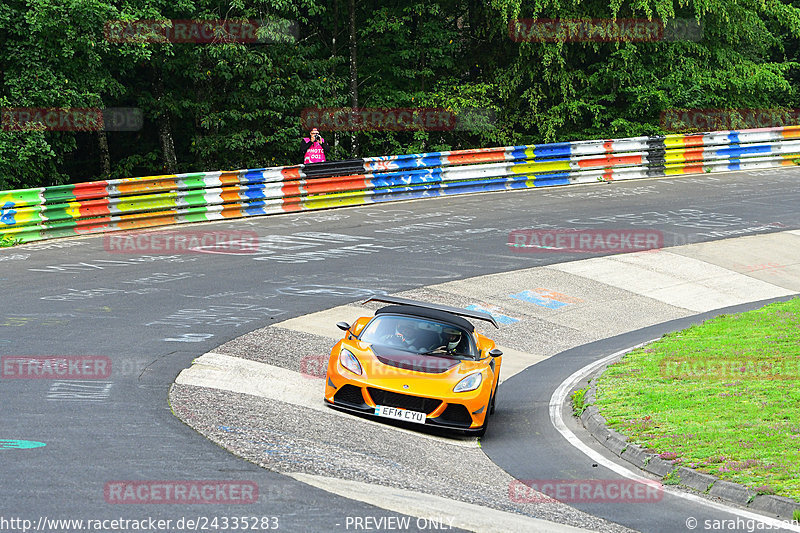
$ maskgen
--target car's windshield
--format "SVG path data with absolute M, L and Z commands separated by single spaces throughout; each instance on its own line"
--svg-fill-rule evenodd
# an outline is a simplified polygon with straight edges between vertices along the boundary
M 396 315 L 378 315 L 369 323 L 359 337 L 361 341 L 380 346 L 385 346 L 421 354 L 442 355 L 475 358 L 477 353 L 473 338 L 467 331 L 460 327 L 420 317 L 411 317 Z

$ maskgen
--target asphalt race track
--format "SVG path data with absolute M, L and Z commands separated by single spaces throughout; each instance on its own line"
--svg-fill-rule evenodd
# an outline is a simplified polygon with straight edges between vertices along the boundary
M 436 199 L 180 227 L 173 231 L 248 231 L 259 235 L 257 253 L 172 253 L 147 249 L 118 250 L 108 235 L 39 243 L 0 251 L 0 356 L 90 356 L 111 359 L 111 374 L 101 379 L 0 379 L 0 531 L 23 531 L 1 520 L 31 520 L 30 530 L 52 519 L 171 519 L 172 531 L 180 519 L 199 522 L 216 517 L 259 516 L 287 531 L 353 531 L 352 517 L 404 517 L 400 514 L 330 493 L 236 457 L 195 432 L 172 414 L 166 397 L 173 381 L 195 358 L 245 334 L 296 317 L 356 301 L 376 291 L 395 293 L 450 281 L 586 258 L 585 254 L 527 253 L 508 247 L 508 234 L 516 229 L 581 227 L 602 229 L 643 228 L 664 232 L 664 247 L 800 229 L 800 171 L 787 169 L 603 184 Z M 505 382 L 493 425 L 481 446 L 486 455 L 509 474 L 523 480 L 600 475 L 587 458 L 560 441 L 541 407 L 564 378 L 591 360 L 693 321 L 690 316 L 680 321 L 605 339 L 539 363 Z M 136 480 L 237 480 L 258 485 L 258 503 L 174 504 L 117 503 L 106 490 L 115 483 Z M 694 513 L 691 503 L 666 498 L 660 510 L 584 505 L 579 509 L 635 530 L 674 531 L 665 521 L 677 506 Z M 15 439 L 46 444 L 36 448 L 14 448 Z M 50 526 L 39 531 L 79 531 L 87 528 Z

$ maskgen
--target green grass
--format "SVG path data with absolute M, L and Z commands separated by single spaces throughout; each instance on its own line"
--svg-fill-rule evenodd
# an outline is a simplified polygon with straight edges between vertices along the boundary
M 22 239 L 17 238 L 17 239 L 7 236 L 0 236 L 0 248 L 12 247 L 22 242 Z
M 685 466 L 745 485 L 762 494 L 778 494 L 800 500 L 800 297 L 787 302 L 772 304 L 747 313 L 721 316 L 685 330 L 667 335 L 658 341 L 628 354 L 619 362 L 610 366 L 598 381 L 595 404 L 612 427 L 638 444 L 681 466 Z
M 588 386 L 587 388 L 575 390 L 571 395 L 572 402 L 573 408 L 573 413 L 576 417 L 580 417 L 587 406 L 585 402 L 585 396 L 589 389 Z
M 663 477 L 662 482 L 665 485 L 677 485 L 680 483 L 680 479 L 677 473 L 677 468 Z

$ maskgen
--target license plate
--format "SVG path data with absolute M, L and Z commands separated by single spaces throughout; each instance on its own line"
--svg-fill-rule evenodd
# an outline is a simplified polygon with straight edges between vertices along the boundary
M 426 413 L 413 411 L 392 407 L 379 405 L 375 407 L 375 415 L 388 418 L 416 423 L 425 424 L 426 418 Z

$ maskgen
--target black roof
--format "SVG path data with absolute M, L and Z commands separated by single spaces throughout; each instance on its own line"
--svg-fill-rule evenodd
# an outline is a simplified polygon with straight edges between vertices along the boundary
M 407 315 L 431 319 L 441 322 L 460 327 L 471 333 L 474 331 L 474 326 L 470 322 L 463 318 L 441 310 L 420 307 L 409 305 L 391 305 L 378 309 L 375 313 L 376 316 L 380 314 L 390 314 Z
M 497 328 L 499 328 L 498 323 L 492 315 L 486 312 L 470 310 L 439 304 L 434 304 L 426 302 L 421 302 L 405 298 L 393 296 L 380 296 L 374 296 L 364 302 L 365 304 L 371 301 L 376 301 L 405 306 L 411 306 L 428 310 L 438 311 L 451 315 L 450 321 L 453 314 L 458 317 L 465 316 L 471 318 L 487 321 L 491 323 Z M 470 323 L 471 331 L 474 329 Z

